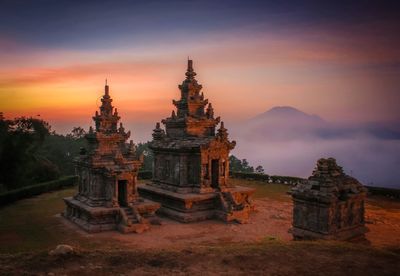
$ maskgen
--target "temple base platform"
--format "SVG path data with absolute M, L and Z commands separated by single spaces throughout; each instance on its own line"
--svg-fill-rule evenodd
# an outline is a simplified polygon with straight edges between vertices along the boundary
M 141 199 L 136 202 L 125 207 L 92 207 L 72 197 L 64 198 L 66 208 L 62 215 L 63 217 L 76 224 L 86 231 L 92 233 L 114 230 L 118 230 L 123 233 L 140 233 L 149 229 L 148 218 L 154 216 L 156 211 L 161 206 L 158 203 Z
M 212 219 L 218 219 L 227 222 L 233 222 L 246 223 L 249 217 L 249 213 L 254 210 L 254 206 L 251 200 L 251 195 L 254 193 L 255 189 L 237 186 L 237 187 L 226 188 L 222 191 L 217 191 L 206 193 L 179 193 L 163 189 L 151 184 L 138 185 L 139 194 L 143 197 L 161 204 L 161 208 L 156 212 L 179 222 L 187 223 Z

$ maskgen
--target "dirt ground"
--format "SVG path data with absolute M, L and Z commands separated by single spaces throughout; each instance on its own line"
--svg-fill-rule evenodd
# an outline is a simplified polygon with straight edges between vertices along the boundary
M 292 241 L 292 237 L 289 231 L 291 226 L 292 212 L 292 203 L 289 196 L 284 200 L 275 200 L 267 198 L 262 198 L 255 200 L 257 211 L 252 214 L 249 224 L 226 224 L 220 221 L 212 220 L 195 223 L 185 224 L 181 223 L 165 218 L 159 218 L 161 225 L 152 225 L 151 230 L 140 234 L 133 234 L 123 235 L 117 232 L 106 232 L 93 234 L 89 234 L 60 217 L 60 222 L 73 231 L 87 238 L 107 241 L 112 240 L 129 248 L 146 249 L 181 248 L 198 245 L 217 245 L 223 243 L 255 243 L 267 240 Z M 366 240 L 362 241 L 363 244 L 369 244 L 374 247 L 382 248 L 390 246 L 400 247 L 400 202 L 389 201 L 385 198 L 374 198 L 367 201 L 366 208 L 366 223 L 370 231 L 366 235 Z M 377 201 L 381 203 L 386 200 L 384 206 L 377 205 Z
M 366 222 L 369 229 L 365 239 L 351 242 L 328 242 L 324 241 L 306 242 L 293 241 L 290 232 L 292 213 L 292 204 L 290 196 L 286 194 L 287 187 L 248 182 L 244 184 L 257 187 L 255 204 L 258 210 L 251 215 L 249 224 L 227 224 L 212 220 L 198 223 L 184 224 L 160 217 L 161 225 L 152 225 L 151 230 L 140 234 L 121 234 L 114 231 L 94 234 L 89 234 L 62 218 L 59 214 L 63 207 L 59 200 L 75 191 L 57 192 L 26 200 L 9 207 L 0 209 L 0 275 L 168 275 L 173 274 L 190 275 L 249 275 L 399 275 L 400 267 L 400 202 L 382 197 L 369 197 L 366 204 Z M 58 244 L 70 244 L 77 250 L 74 254 L 62 257 L 49 256 L 48 251 Z
M 82 251 L 66 256 L 50 256 L 45 252 L 31 254 L 27 253 L 0 257 L 0 275 L 7 275 L 147 275 L 339 275 L 389 275 L 398 275 L 400 264 L 399 252 L 377 250 L 366 246 L 341 243 L 323 242 L 295 242 L 291 243 L 274 241 L 269 241 L 256 244 L 224 245 L 226 246 L 189 247 L 180 249 L 166 249 L 140 250 L 136 249 L 124 250 L 100 250 Z
M 71 230 L 84 237 L 105 240 L 113 240 L 128 247 L 142 249 L 148 249 L 179 248 L 197 245 L 208 245 L 224 243 L 253 242 L 260 242 L 266 239 L 278 239 L 283 241 L 287 241 L 291 240 L 291 235 L 287 232 L 291 224 L 291 202 L 270 201 L 266 199 L 258 199 L 256 203 L 258 211 L 253 213 L 248 224 L 226 224 L 220 221 L 212 220 L 195 223 L 186 224 L 177 222 L 163 217 L 158 219 L 162 225 L 152 225 L 150 230 L 140 234 L 121 234 L 117 232 L 107 232 L 91 234 L 86 233 L 76 226 L 61 218 L 59 221 Z

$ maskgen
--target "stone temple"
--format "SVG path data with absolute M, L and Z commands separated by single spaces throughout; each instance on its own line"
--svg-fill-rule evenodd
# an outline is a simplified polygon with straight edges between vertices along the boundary
M 131 140 L 129 144 L 125 143 L 130 136 L 130 132 L 126 132 L 121 122 L 118 127 L 120 117 L 112 105 L 112 100 L 109 94 L 109 87 L 106 82 L 105 93 L 101 99 L 100 114 L 97 110 L 93 119 L 95 123 L 95 131 L 91 126 L 86 136 L 89 146 L 88 150 L 82 149 L 80 155 L 75 161 L 76 172 L 78 176 L 79 190 L 77 195 L 64 199 L 66 206 L 64 217 L 79 225 L 88 232 L 97 232 L 117 229 L 123 232 L 141 232 L 149 228 L 147 218 L 153 215 L 160 205 L 154 202 L 140 198 L 137 191 L 137 174 L 142 162 L 142 157 L 136 155 L 135 146 Z
M 349 176 L 344 173 L 342 168 L 336 164 L 336 160 L 332 158 L 327 159 L 319 159 L 316 167 L 309 179 L 303 183 L 298 184 L 292 191 L 292 196 L 294 204 L 293 217 L 293 225 L 292 232 L 294 239 L 325 239 L 346 240 L 362 236 L 368 231 L 364 224 L 364 203 L 366 196 L 366 188 L 354 178 Z
M 233 221 L 244 222 L 248 220 L 249 213 L 253 208 L 251 196 L 255 189 L 229 185 L 229 152 L 235 147 L 236 141 L 228 141 L 228 133 L 219 117 L 215 118 L 213 108 L 201 91 L 202 87 L 195 78 L 196 74 L 193 69 L 192 60 L 188 60 L 186 78 L 179 87 L 181 94 L 181 99 L 173 102 L 177 110 L 172 112 L 171 116 L 161 121 L 165 126 L 165 132 L 157 122 L 150 147 L 154 154 L 153 178 L 151 183 L 139 187 L 140 194 L 147 198 L 161 203 L 161 207 L 158 212 L 181 222 L 191 222 L 214 218 L 220 219 L 227 222 Z M 220 122 L 220 126 L 216 133 L 216 127 Z

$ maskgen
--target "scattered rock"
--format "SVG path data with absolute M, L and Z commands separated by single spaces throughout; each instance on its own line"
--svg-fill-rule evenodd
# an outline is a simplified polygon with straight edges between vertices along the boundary
M 57 247 L 49 252 L 49 255 L 57 255 L 55 256 L 61 255 L 65 255 L 72 254 L 74 251 L 73 247 L 69 245 L 63 244 L 59 245 L 57 245 Z

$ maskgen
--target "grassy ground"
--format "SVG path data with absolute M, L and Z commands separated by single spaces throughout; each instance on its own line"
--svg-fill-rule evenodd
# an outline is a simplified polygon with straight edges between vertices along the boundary
M 60 226 L 60 221 L 58 217 L 65 207 L 62 198 L 75 194 L 75 188 L 69 188 L 64 190 L 48 193 L 32 198 L 19 201 L 0 209 L 0 253 L 12 253 L 41 250 L 48 250 L 61 243 L 67 243 L 86 248 L 95 248 L 96 242 L 86 238 L 78 237 L 71 231 Z
M 290 187 L 289 185 L 277 184 L 272 184 L 265 182 L 256 181 L 241 179 L 230 179 L 230 182 L 235 185 L 245 186 L 255 188 L 256 190 L 253 196 L 255 199 L 260 198 L 266 198 L 281 201 L 287 201 L 292 200 L 287 195 L 288 190 L 289 192 Z
M 67 189 L 45 194 L 32 198 L 16 202 L 13 204 L 0 208 L 0 253 L 12 253 L 36 250 L 47 250 L 61 243 L 77 244 L 81 247 L 86 248 L 92 248 L 96 247 L 96 242 L 89 238 L 76 237 L 72 232 L 67 229 L 60 227 L 58 215 L 64 210 L 64 203 L 62 198 L 76 194 L 75 188 L 69 188 Z M 284 195 L 288 189 L 288 186 L 277 184 L 267 184 L 260 182 L 241 180 L 233 180 L 234 184 L 239 184 L 256 188 L 255 198 L 266 197 L 275 199 L 288 200 L 288 197 Z
M 33 198 L 19 201 L 13 204 L 0 209 L 0 244 L 1 242 L 0 252 L 15 252 L 45 248 L 56 243 L 59 238 L 60 233 L 52 230 L 56 220 L 55 215 L 63 210 L 64 206 L 62 198 L 71 195 L 74 191 L 73 187 L 65 190 L 49 193 Z

